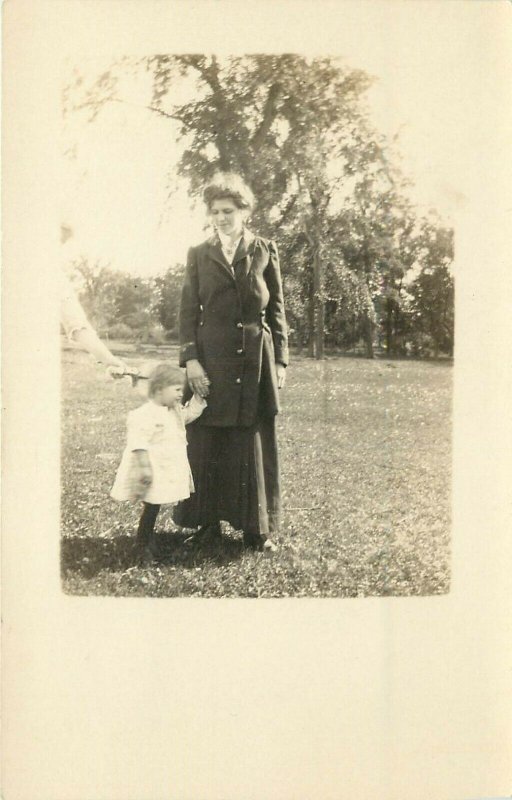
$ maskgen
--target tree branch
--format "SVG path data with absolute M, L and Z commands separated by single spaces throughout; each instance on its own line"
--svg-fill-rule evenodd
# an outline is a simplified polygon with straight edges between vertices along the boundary
M 197 70 L 205 82 L 209 86 L 216 97 L 221 96 L 222 92 L 219 80 L 219 67 L 218 62 L 215 56 L 211 56 L 211 63 L 207 65 L 203 56 L 199 57 L 195 56 L 179 56 L 178 59 L 182 63 Z
M 279 229 L 284 223 L 290 214 L 294 207 L 299 196 L 299 194 L 295 194 L 288 202 L 283 211 L 280 219 L 276 227 Z
M 254 134 L 251 140 L 251 145 L 254 150 L 258 150 L 262 145 L 277 115 L 277 100 L 281 92 L 281 86 L 278 82 L 270 87 L 265 104 L 262 122 Z
M 191 127 L 190 125 L 184 117 L 179 115 L 180 114 L 166 112 L 154 106 L 150 105 L 142 105 L 124 100 L 120 98 L 109 98 L 113 102 L 123 103 L 125 104 L 140 108 L 144 108 L 165 117 L 179 121 L 187 127 Z
M 219 114 L 219 119 L 225 119 L 228 107 L 223 88 L 219 77 L 220 69 L 217 58 L 213 55 L 210 60 L 210 64 L 206 63 L 205 57 L 189 56 L 180 57 L 180 62 L 197 70 L 206 84 L 208 85 L 212 93 L 213 103 Z M 231 165 L 231 155 L 226 142 L 226 138 L 223 131 L 219 128 L 215 140 L 215 144 L 219 154 L 219 167 L 223 170 L 229 170 Z

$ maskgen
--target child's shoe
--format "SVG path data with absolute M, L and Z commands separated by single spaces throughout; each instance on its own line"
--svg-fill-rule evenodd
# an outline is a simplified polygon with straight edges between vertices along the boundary
M 145 541 L 139 541 L 138 543 L 139 561 L 141 566 L 148 566 L 162 559 L 163 555 L 155 536 L 153 536 Z

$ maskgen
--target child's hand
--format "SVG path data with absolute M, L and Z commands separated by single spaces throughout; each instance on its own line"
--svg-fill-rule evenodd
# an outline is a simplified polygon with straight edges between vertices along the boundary
M 133 475 L 133 479 L 135 483 L 135 492 L 142 500 L 153 481 L 153 470 L 146 450 L 134 450 L 134 455 L 136 459 L 136 466 Z
M 196 393 L 193 394 L 193 399 L 202 407 L 206 407 L 207 403 L 206 399 L 201 396 L 200 394 Z
M 136 483 L 135 490 L 136 494 L 140 499 L 144 499 L 148 489 L 151 485 L 153 480 L 153 475 L 151 467 L 139 467 Z
M 153 474 L 151 466 L 144 466 L 139 468 L 139 483 L 142 487 L 147 488 L 150 486 L 153 480 Z

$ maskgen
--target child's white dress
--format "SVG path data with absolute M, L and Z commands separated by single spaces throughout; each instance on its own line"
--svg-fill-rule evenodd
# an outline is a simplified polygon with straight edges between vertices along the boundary
M 110 496 L 119 501 L 132 500 L 142 500 L 154 504 L 173 503 L 189 497 L 194 488 L 191 472 L 187 457 L 187 447 L 185 425 L 199 417 L 206 406 L 206 401 L 195 395 L 184 407 L 180 406 L 171 409 L 158 405 L 150 400 L 138 408 L 128 413 L 127 424 L 128 431 L 127 442 Z M 138 461 L 134 450 L 147 450 L 153 473 L 153 482 L 142 495 L 138 477 Z

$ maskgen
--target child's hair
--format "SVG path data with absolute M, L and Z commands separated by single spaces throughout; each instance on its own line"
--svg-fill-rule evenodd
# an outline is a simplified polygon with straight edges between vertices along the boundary
M 148 374 L 148 396 L 151 397 L 158 391 L 172 385 L 184 385 L 184 373 L 180 368 L 164 363 L 160 363 Z

